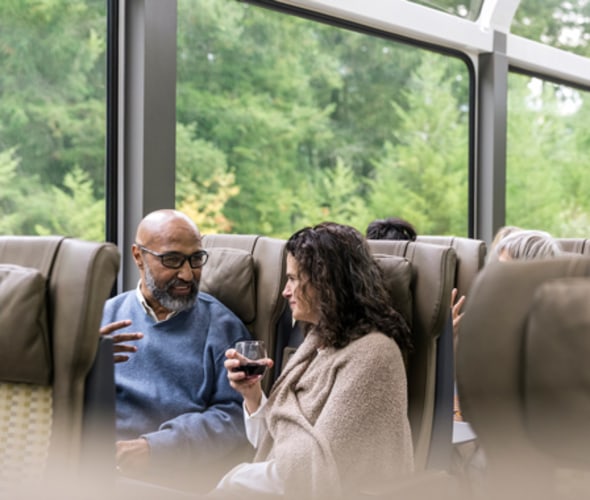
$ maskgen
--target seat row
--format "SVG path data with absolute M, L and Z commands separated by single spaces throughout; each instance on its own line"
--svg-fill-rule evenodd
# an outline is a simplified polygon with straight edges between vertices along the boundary
M 409 416 L 414 438 L 416 469 L 447 469 L 451 458 L 452 446 L 455 367 L 450 299 L 452 288 L 458 288 L 458 294 L 468 296 L 473 282 L 485 263 L 487 248 L 485 241 L 470 238 L 446 236 L 419 236 L 415 242 L 403 241 L 369 240 L 369 244 L 385 272 L 393 304 L 406 318 L 413 330 L 414 350 L 409 360 L 408 373 Z M 203 271 L 201 288 L 217 297 L 237 313 L 257 339 L 264 340 L 275 361 L 275 373 L 267 375 L 264 386 L 268 390 L 286 362 L 302 340 L 301 334 L 293 326 L 288 306 L 281 295 L 285 282 L 285 240 L 257 235 L 216 234 L 204 236 L 203 245 L 210 253 L 210 260 Z M 585 239 L 557 239 L 564 251 L 590 255 L 590 242 Z
M 466 293 L 477 272 L 483 264 L 485 256 L 485 242 L 466 238 L 425 237 L 423 242 L 372 240 L 368 243 L 385 273 L 392 302 L 412 327 L 414 346 L 408 365 L 409 418 L 413 433 L 417 468 L 444 467 L 450 458 L 451 448 L 454 365 L 450 319 L 450 300 L 453 287 L 458 286 L 462 293 Z M 255 235 L 217 234 L 204 236 L 203 245 L 210 254 L 209 263 L 203 268 L 201 289 L 214 295 L 238 314 L 256 338 L 266 342 L 269 352 L 274 357 L 277 370 L 264 381 L 265 389 L 269 389 L 290 354 L 302 339 L 293 327 L 287 305 L 281 294 L 285 281 L 285 240 Z
M 56 471 L 72 477 L 82 474 L 100 477 L 112 475 L 114 468 L 114 391 L 112 347 L 109 339 L 100 339 L 98 331 L 104 303 L 111 291 L 119 269 L 120 255 L 116 246 L 108 243 L 96 243 L 61 237 L 0 236 L 0 422 L 0 498 L 4 485 L 37 479 Z
M 118 269 L 120 256 L 117 247 L 108 243 L 93 243 L 59 237 L 20 237 L 0 236 L 0 243 L 0 390 L 0 396 L 10 415 L 3 415 L 0 485 L 21 467 L 31 476 L 43 473 L 47 463 L 58 463 L 73 472 L 78 471 L 88 455 L 87 437 L 96 431 L 114 436 L 114 421 L 100 418 L 100 413 L 112 415 L 113 391 L 111 347 L 99 342 L 98 327 L 103 304 L 112 289 Z M 486 252 L 485 242 L 468 238 L 424 236 L 415 241 L 369 241 L 370 247 L 384 270 L 393 303 L 412 325 L 415 349 L 409 360 L 408 373 L 409 414 L 415 445 L 416 469 L 445 468 L 451 453 L 454 365 L 450 316 L 450 297 L 453 286 L 469 297 L 470 311 L 472 285 L 484 263 Z M 204 235 L 203 244 L 211 256 L 202 273 L 202 289 L 216 296 L 241 318 L 255 337 L 266 341 L 269 351 L 276 361 L 286 360 L 288 353 L 297 347 L 287 305 L 281 294 L 285 281 L 285 240 L 255 235 Z M 559 240 L 563 250 L 590 255 L 589 240 Z M 112 440 L 104 439 L 98 445 L 105 457 L 113 455 Z M 277 362 L 275 373 L 269 373 L 264 383 L 268 390 L 284 363 Z M 31 449 L 27 440 L 35 442 L 35 458 L 23 455 L 22 449 Z M 558 273 L 570 268 L 565 263 Z M 114 464 L 106 458 L 107 469 Z M 17 404 L 26 409 L 16 411 Z

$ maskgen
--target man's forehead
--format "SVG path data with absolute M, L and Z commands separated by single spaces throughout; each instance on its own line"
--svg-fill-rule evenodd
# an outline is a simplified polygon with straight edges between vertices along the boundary
M 146 227 L 141 231 L 142 241 L 148 241 L 152 244 L 171 246 L 201 245 L 201 235 L 195 228 L 187 224 L 179 224 L 169 223 L 171 224 L 153 225 Z

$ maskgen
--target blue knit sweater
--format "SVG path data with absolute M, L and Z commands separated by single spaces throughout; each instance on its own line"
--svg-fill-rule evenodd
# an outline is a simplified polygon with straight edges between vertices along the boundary
M 141 332 L 145 337 L 135 343 L 138 349 L 127 362 L 119 363 L 115 366 L 117 429 L 117 439 L 133 439 L 143 436 L 149 441 L 152 465 L 164 465 L 170 460 L 188 460 L 195 465 L 222 458 L 244 444 L 245 440 L 241 396 L 229 386 L 224 365 L 225 350 L 241 340 L 251 338 L 243 323 L 226 307 L 211 295 L 200 292 L 195 306 L 164 321 L 156 322 L 145 312 L 136 295 L 136 290 L 131 290 L 106 301 L 102 324 L 125 319 L 132 319 L 132 325 L 117 332 Z

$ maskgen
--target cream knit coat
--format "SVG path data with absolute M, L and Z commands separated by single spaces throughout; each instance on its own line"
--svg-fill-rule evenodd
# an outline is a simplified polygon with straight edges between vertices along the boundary
M 298 349 L 273 387 L 269 399 L 266 414 L 268 431 L 256 454 L 255 461 L 276 460 L 279 474 L 283 477 L 287 496 L 293 498 L 332 498 L 353 497 L 355 492 L 380 490 L 400 476 L 413 470 L 413 455 L 411 435 L 407 414 L 407 387 L 405 369 L 399 348 L 393 340 L 380 333 L 370 333 L 341 349 L 327 348 L 317 350 L 320 344 L 316 335 L 310 333 Z

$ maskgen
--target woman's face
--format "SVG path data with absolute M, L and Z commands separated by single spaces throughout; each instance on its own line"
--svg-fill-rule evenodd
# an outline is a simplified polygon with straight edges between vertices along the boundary
M 292 312 L 292 316 L 294 320 L 307 322 L 313 324 L 317 324 L 319 320 L 319 312 L 317 304 L 314 305 L 315 291 L 308 283 L 304 295 L 303 288 L 303 284 L 308 282 L 308 277 L 300 275 L 298 263 L 291 254 L 287 254 L 287 261 L 286 265 L 287 277 L 287 282 L 282 294 L 288 301 Z

